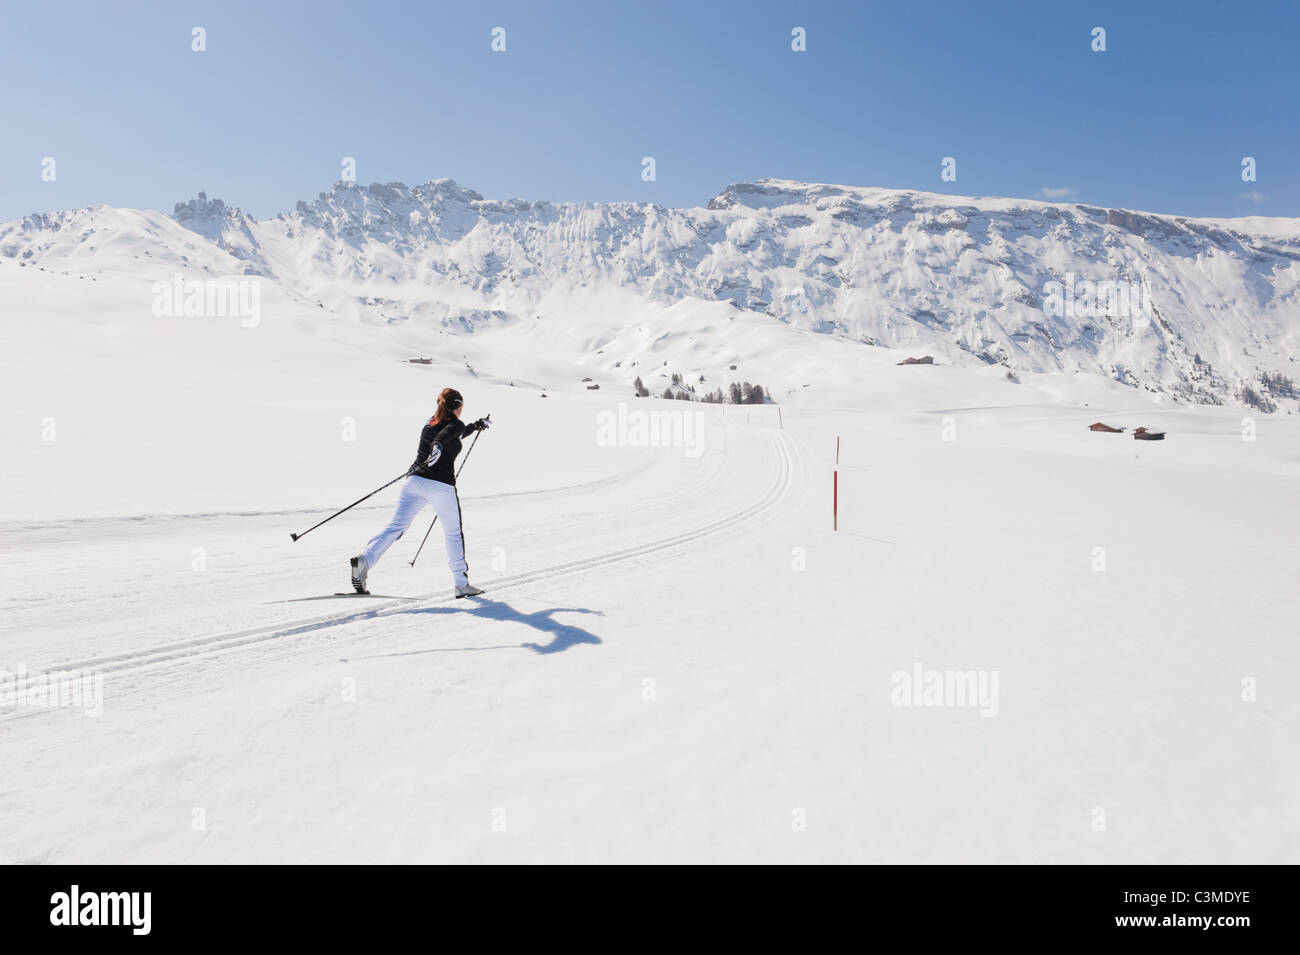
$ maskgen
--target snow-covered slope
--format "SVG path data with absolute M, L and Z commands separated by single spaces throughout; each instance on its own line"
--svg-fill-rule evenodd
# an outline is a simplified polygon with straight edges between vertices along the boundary
M 288 216 L 260 222 L 205 197 L 173 216 L 100 208 L 16 222 L 0 235 L 0 561 L 0 690 L 74 670 L 103 680 L 94 707 L 1 698 L 0 862 L 856 862 L 1295 863 L 1300 853 L 1294 794 L 1300 784 L 1300 652 L 1295 637 L 1294 529 L 1300 521 L 1300 416 L 1185 407 L 1097 372 L 1022 371 L 1129 347 L 1178 366 L 1171 332 L 1109 330 L 1070 345 L 1070 322 L 1045 322 L 1057 345 L 1009 337 L 1019 383 L 952 342 L 957 329 L 906 314 L 908 288 L 965 302 L 1005 287 L 974 266 L 993 247 L 946 251 L 1017 217 L 1093 235 L 1116 256 L 1144 255 L 1185 294 L 1255 309 L 1249 330 L 1209 311 L 1164 316 L 1217 373 L 1284 344 L 1290 262 L 1285 234 L 1276 223 L 1229 223 L 1242 248 L 1189 254 L 1069 208 L 984 202 L 968 213 L 913 195 L 742 189 L 705 210 L 488 203 L 446 182 L 411 189 L 340 189 Z M 349 558 L 388 520 L 398 492 L 393 486 L 295 542 L 289 538 L 405 470 L 440 387 L 460 387 L 469 417 L 495 416 L 459 477 L 470 577 L 486 594 L 456 601 L 437 531 L 413 567 L 427 513 L 370 574 L 377 598 L 348 598 Z M 258 288 L 258 321 L 155 309 L 156 289 L 176 275 Z M 700 391 L 744 379 L 770 385 L 779 405 L 736 407 L 630 397 L 634 375 L 658 393 L 674 371 Z M 919 671 L 999 680 L 993 704 L 978 710 L 956 698 L 902 706 L 896 680 Z M 1002 252 L 1030 283 L 1078 262 L 1068 242 L 1027 227 Z M 699 443 L 649 446 L 601 422 L 644 412 L 698 424 Z M 1157 444 L 1087 429 L 1097 420 L 1169 431 Z M 863 344 L 848 322 L 862 322 L 904 349 Z M 801 275 L 807 309 L 773 292 Z M 897 366 L 919 350 L 937 355 L 935 366 Z M 863 224 L 836 216 L 859 203 Z
M 131 319 L 139 283 L 43 276 L 42 292 L 22 302 L 30 322 L 5 323 L 0 439 L 7 450 L 0 532 L 0 672 L 92 672 L 103 679 L 97 717 L 70 706 L 0 705 L 4 760 L 0 863 L 346 862 L 861 862 L 1294 863 L 1300 855 L 1294 794 L 1300 783 L 1300 655 L 1295 638 L 1294 529 L 1300 521 L 1300 418 L 1261 416 L 1257 441 L 1242 441 L 1240 414 L 1224 409 L 1107 408 L 1104 420 L 1170 430 L 1156 445 L 1086 430 L 1097 410 L 1060 405 L 989 407 L 1027 390 L 945 368 L 892 368 L 897 410 L 697 405 L 576 390 L 549 393 L 474 378 L 451 364 L 401 365 L 355 342 L 299 332 L 315 306 L 279 305 L 303 318 L 264 326 Z M 497 423 L 475 447 L 459 480 L 471 577 L 487 594 L 454 601 L 437 532 L 413 568 L 427 513 L 370 575 L 378 600 L 327 597 L 348 586 L 348 558 L 390 517 L 394 487 L 294 543 L 289 537 L 402 471 L 438 386 L 462 386 L 473 416 L 491 410 Z M 598 419 L 619 406 L 703 416 L 704 454 L 598 442 Z M 918 669 L 998 676 L 996 715 L 965 705 L 899 706 L 895 680 Z M 550 374 L 540 359 L 484 355 L 525 379 Z M 838 468 L 839 530 L 831 530 L 832 469 Z M 41 441 L 46 415 L 58 440 Z
M 707 391 L 737 374 L 765 382 L 778 400 L 799 400 L 806 384 L 821 401 L 852 391 L 868 344 L 935 356 L 942 365 L 997 366 L 999 375 L 1098 376 L 1185 401 L 1294 410 L 1300 397 L 1290 385 L 1300 350 L 1300 222 L 1268 219 L 1205 220 L 1024 200 L 963 198 L 923 193 L 766 180 L 729 186 L 704 208 L 669 209 L 654 205 L 493 201 L 444 178 L 419 185 L 342 183 L 288 213 L 260 221 L 206 195 L 176 206 L 172 217 L 103 207 L 29 218 L 0 227 L 0 254 L 25 266 L 86 275 L 131 272 L 159 280 L 185 275 L 250 275 L 280 286 L 285 297 L 320 309 L 320 318 L 422 332 L 507 333 L 500 347 L 538 350 L 626 385 L 638 374 L 679 372 L 693 385 L 703 374 Z M 1072 295 L 1067 314 L 1051 283 L 1079 290 L 1110 282 L 1128 297 Z M 689 307 L 668 328 L 646 320 L 681 302 Z M 827 365 L 821 339 L 852 344 Z

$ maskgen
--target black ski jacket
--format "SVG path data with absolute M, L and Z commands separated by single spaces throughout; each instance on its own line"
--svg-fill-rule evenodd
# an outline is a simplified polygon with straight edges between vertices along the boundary
M 478 430 L 477 422 L 467 424 L 454 416 L 438 424 L 432 416 L 422 430 L 416 458 L 410 469 L 410 474 L 442 482 L 454 486 L 455 482 L 454 462 L 461 449 L 461 438 Z

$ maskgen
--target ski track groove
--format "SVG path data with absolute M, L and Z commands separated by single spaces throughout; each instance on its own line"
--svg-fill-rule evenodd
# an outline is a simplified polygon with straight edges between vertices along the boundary
M 300 515 L 307 519 L 325 512 L 322 507 L 273 510 L 212 511 L 191 513 L 145 514 L 76 518 L 61 518 L 23 522 L 19 520 L 0 520 L 0 531 L 6 535 L 69 528 L 83 528 L 118 525 L 144 525 L 161 522 L 173 524 L 190 521 L 229 518 L 288 517 Z M 477 504 L 524 496 L 538 496 L 600 490 L 641 474 L 653 466 L 654 460 L 648 459 L 627 470 L 587 482 L 537 489 L 495 492 L 466 496 L 463 500 Z M 71 544 L 98 543 L 100 536 L 82 537 L 33 538 L 23 541 L 21 547 L 44 543 Z M 390 510 L 393 505 L 389 503 L 355 507 L 356 512 Z M 5 553 L 8 547 L 0 547 L 0 553 Z
M 791 452 L 792 439 L 782 430 L 767 434 L 778 463 L 777 477 L 759 500 L 731 514 L 694 529 L 642 544 L 484 582 L 489 593 L 507 592 L 535 582 L 660 554 L 702 540 L 741 531 L 762 517 L 790 493 L 794 485 L 794 458 Z M 404 606 L 400 608 L 379 608 L 314 617 L 298 622 L 291 621 L 202 637 L 159 647 L 67 662 L 27 674 L 28 681 L 53 673 L 79 670 L 105 674 L 141 669 L 180 660 L 210 656 L 247 646 L 384 617 L 411 609 Z M 456 598 L 446 597 L 421 602 L 426 606 L 448 603 Z

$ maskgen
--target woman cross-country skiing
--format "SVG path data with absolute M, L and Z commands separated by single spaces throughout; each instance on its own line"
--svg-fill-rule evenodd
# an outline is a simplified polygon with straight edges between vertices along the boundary
M 455 483 L 454 462 L 461 449 L 462 436 L 489 428 L 489 421 L 483 417 L 469 424 L 462 424 L 463 396 L 453 388 L 445 388 L 439 395 L 436 413 L 422 429 L 417 456 L 403 485 L 395 513 L 387 526 L 367 544 L 361 554 L 350 559 L 352 585 L 358 593 L 367 593 L 367 576 L 389 547 L 403 534 L 426 504 L 432 504 L 444 530 L 446 551 L 455 586 L 455 596 L 459 598 L 484 593 L 468 582 L 460 508 Z

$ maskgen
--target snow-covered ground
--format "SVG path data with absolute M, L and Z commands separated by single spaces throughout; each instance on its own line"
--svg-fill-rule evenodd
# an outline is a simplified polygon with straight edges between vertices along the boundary
M 1300 782 L 1295 530 L 1300 524 L 1300 424 L 1294 415 L 1189 407 L 1085 373 L 1025 373 L 1013 384 L 1002 367 L 896 366 L 909 351 L 872 348 L 687 296 L 671 306 L 618 289 L 548 292 L 543 324 L 489 323 L 469 334 L 340 317 L 268 280 L 255 328 L 234 318 L 156 317 L 149 309 L 153 274 L 26 267 L 0 257 L 3 476 L 0 671 L 88 670 L 102 677 L 102 709 L 0 707 L 0 860 L 25 862 L 550 861 L 667 862 L 1300 862 L 1294 795 Z M 463 390 L 469 419 L 491 411 L 495 425 L 474 447 L 461 486 L 471 579 L 488 593 L 454 601 L 438 536 L 409 567 L 428 516 L 391 550 L 370 580 L 379 600 L 302 600 L 347 589 L 347 560 L 388 517 L 396 487 L 300 540 L 288 537 L 405 470 L 439 387 Z M 657 372 L 724 369 L 738 352 L 741 376 L 773 386 L 779 405 L 716 406 L 630 397 L 626 371 L 594 357 L 608 346 L 666 362 Z M 973 672 L 990 694 L 976 705 L 902 706 L 904 682 L 916 670 Z M 614 429 L 621 408 L 674 416 L 699 443 L 630 448 L 636 432 Z M 1169 432 L 1159 444 L 1085 430 L 1094 421 Z M 831 494 L 838 441 L 839 521 L 832 531 Z

